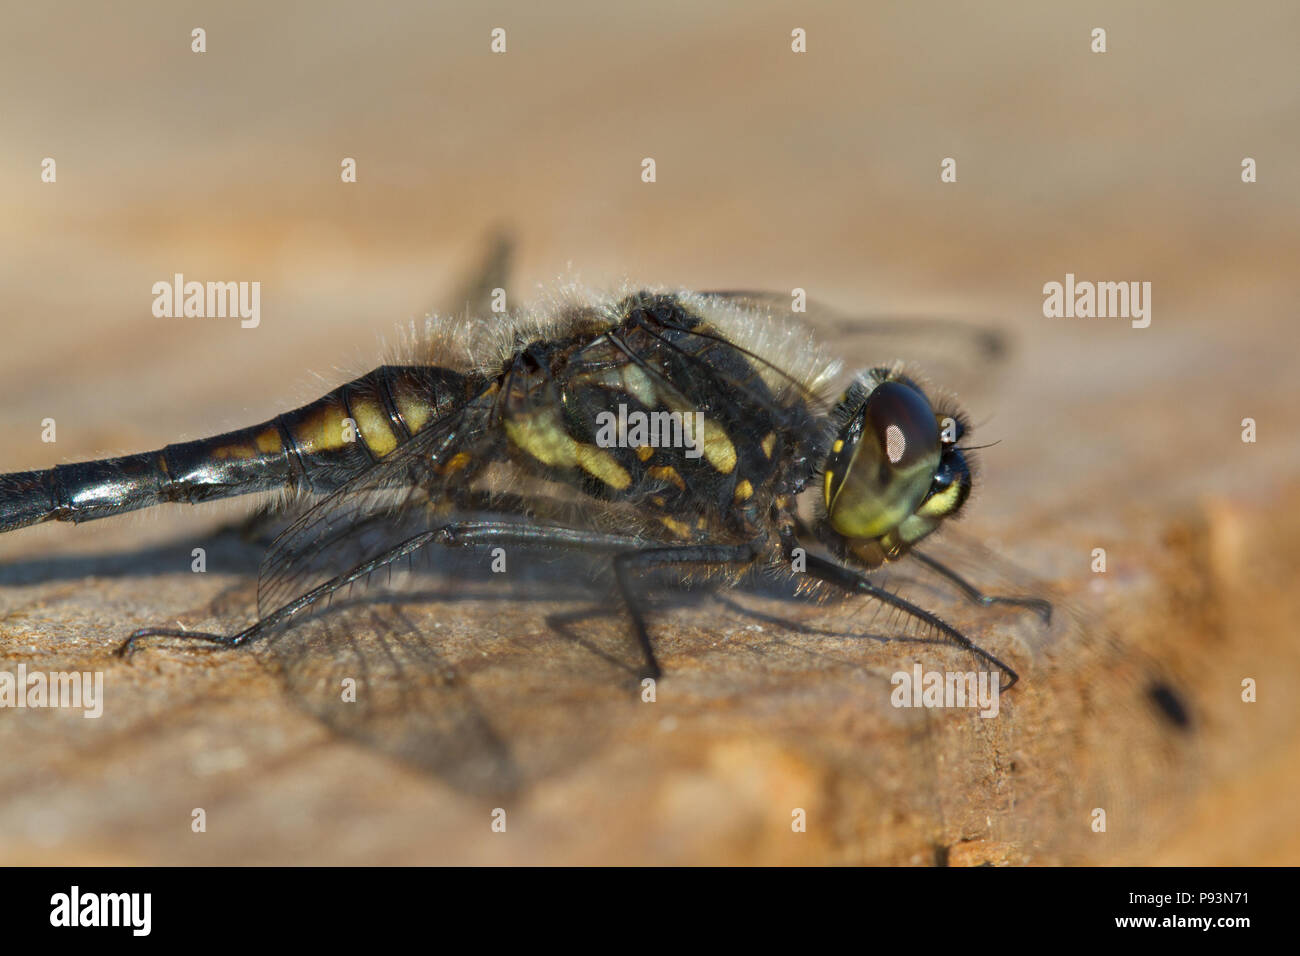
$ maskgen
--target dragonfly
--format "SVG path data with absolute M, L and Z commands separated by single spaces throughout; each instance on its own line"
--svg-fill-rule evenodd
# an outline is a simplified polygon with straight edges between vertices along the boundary
M 316 500 L 273 544 L 261 566 L 256 623 L 230 635 L 160 627 L 140 629 L 121 647 L 125 655 L 146 637 L 174 637 L 235 647 L 260 639 L 349 586 L 429 548 L 520 547 L 610 555 L 616 592 L 627 611 L 648 679 L 663 673 L 634 581 L 655 568 L 675 568 L 733 581 L 757 570 L 806 574 L 811 582 L 877 600 L 1000 670 L 1008 690 L 1018 679 L 1017 671 L 937 616 L 874 583 L 867 572 L 912 554 L 981 604 L 1017 603 L 1051 614 L 1043 601 L 988 595 L 915 547 L 965 504 L 972 487 L 968 420 L 958 408 L 935 404 L 901 364 L 862 370 L 834 404 L 824 392 L 839 365 L 759 294 L 638 290 L 617 298 L 552 304 L 545 312 L 478 324 L 433 323 L 416 349 L 419 362 L 381 366 L 304 406 L 251 427 L 150 452 L 0 476 L 0 533 L 46 521 L 85 522 L 164 503 L 196 503 L 271 491 Z M 816 485 L 818 511 L 810 522 L 799 513 L 800 497 Z
M 48 521 L 83 522 L 166 503 L 194 504 L 247 494 L 268 503 L 254 529 L 274 528 L 256 576 L 256 617 L 243 629 L 146 626 L 125 637 L 122 656 L 155 639 L 250 649 L 275 665 L 292 693 L 333 727 L 365 738 L 469 792 L 514 793 L 619 733 L 627 676 L 644 701 L 647 684 L 677 684 L 679 699 L 715 699 L 703 676 L 716 660 L 715 623 L 690 619 L 694 604 L 711 600 L 755 621 L 751 634 L 793 634 L 720 649 L 762 665 L 728 670 L 733 691 L 750 700 L 795 698 L 807 688 L 841 687 L 848 709 L 862 710 L 862 661 L 890 647 L 909 660 L 942 650 L 997 673 L 1005 692 L 1021 679 L 1015 663 L 986 644 L 1001 628 L 1024 646 L 1044 646 L 1064 624 L 1050 602 L 1017 586 L 995 594 L 968 573 L 998 567 L 984 555 L 957 567 L 929 546 L 966 507 L 975 484 L 973 425 L 954 399 L 926 384 L 916 369 L 894 360 L 845 375 L 832 345 L 941 339 L 957 348 L 965 365 L 995 362 L 1006 346 L 994 332 L 946 320 L 841 317 L 818 306 L 802 317 L 785 294 L 628 287 L 605 297 L 566 287 L 531 309 L 504 316 L 486 309 L 430 320 L 410 333 L 399 361 L 379 366 L 309 404 L 251 427 L 150 452 L 0 476 L 0 532 Z M 998 625 L 973 630 L 926 606 L 935 591 L 914 598 L 897 588 L 910 566 Z M 806 626 L 769 615 L 792 599 L 830 606 L 839 598 L 888 612 L 886 628 L 854 612 L 849 620 Z M 943 757 L 948 767 L 971 766 L 1007 743 L 975 719 L 976 746 Z M 474 302 L 503 282 L 498 262 L 463 297 Z M 525 631 L 484 641 L 481 630 L 495 621 Z M 627 629 L 583 630 L 589 617 L 621 619 Z M 517 620 L 500 609 L 518 599 L 537 609 Z M 347 680 L 361 684 L 360 701 L 339 697 Z M 874 680 L 877 704 L 889 697 L 885 680 Z M 757 592 L 759 608 L 728 595 Z M 638 421 L 664 426 L 637 434 Z M 814 740 L 818 727 L 792 731 Z

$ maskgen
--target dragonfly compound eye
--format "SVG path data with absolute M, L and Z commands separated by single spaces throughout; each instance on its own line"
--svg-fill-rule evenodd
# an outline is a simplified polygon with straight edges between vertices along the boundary
M 824 489 L 828 518 L 835 531 L 848 538 L 878 538 L 891 532 L 913 515 L 934 489 L 942 458 L 939 424 L 927 399 L 915 387 L 891 380 L 877 385 L 867 397 L 860 411 L 850 419 L 834 441 L 824 472 Z

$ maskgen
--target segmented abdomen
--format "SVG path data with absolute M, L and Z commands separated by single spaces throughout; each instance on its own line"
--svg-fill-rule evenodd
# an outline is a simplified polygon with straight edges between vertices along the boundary
M 369 465 L 387 455 L 428 424 L 464 404 L 470 383 L 463 373 L 427 366 L 382 366 L 313 402 L 260 424 L 213 437 L 165 446 L 162 450 L 0 476 L 0 533 L 47 520 L 83 522 L 167 502 L 192 503 L 290 487 L 314 493 L 328 493 Z

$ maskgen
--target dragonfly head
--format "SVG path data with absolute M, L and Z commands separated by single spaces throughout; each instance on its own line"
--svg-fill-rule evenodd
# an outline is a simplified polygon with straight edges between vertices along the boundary
M 832 418 L 835 430 L 822 471 L 825 518 L 823 524 L 850 554 L 872 567 L 901 554 L 936 529 L 943 520 L 958 513 L 969 496 L 973 477 L 965 455 L 958 444 L 969 428 L 958 413 L 937 412 L 921 387 L 895 369 L 875 368 L 858 375 L 837 406 Z

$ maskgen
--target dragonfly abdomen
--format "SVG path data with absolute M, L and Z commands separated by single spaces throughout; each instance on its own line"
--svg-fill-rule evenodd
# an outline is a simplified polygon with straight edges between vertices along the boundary
M 170 445 L 155 451 L 0 476 L 0 533 L 49 520 L 83 522 L 168 502 L 193 503 L 286 488 L 321 494 L 335 490 L 349 478 L 391 452 L 428 424 L 464 402 L 468 387 L 467 376 L 451 370 L 424 366 L 382 366 L 309 404 L 262 423 L 217 436 Z

